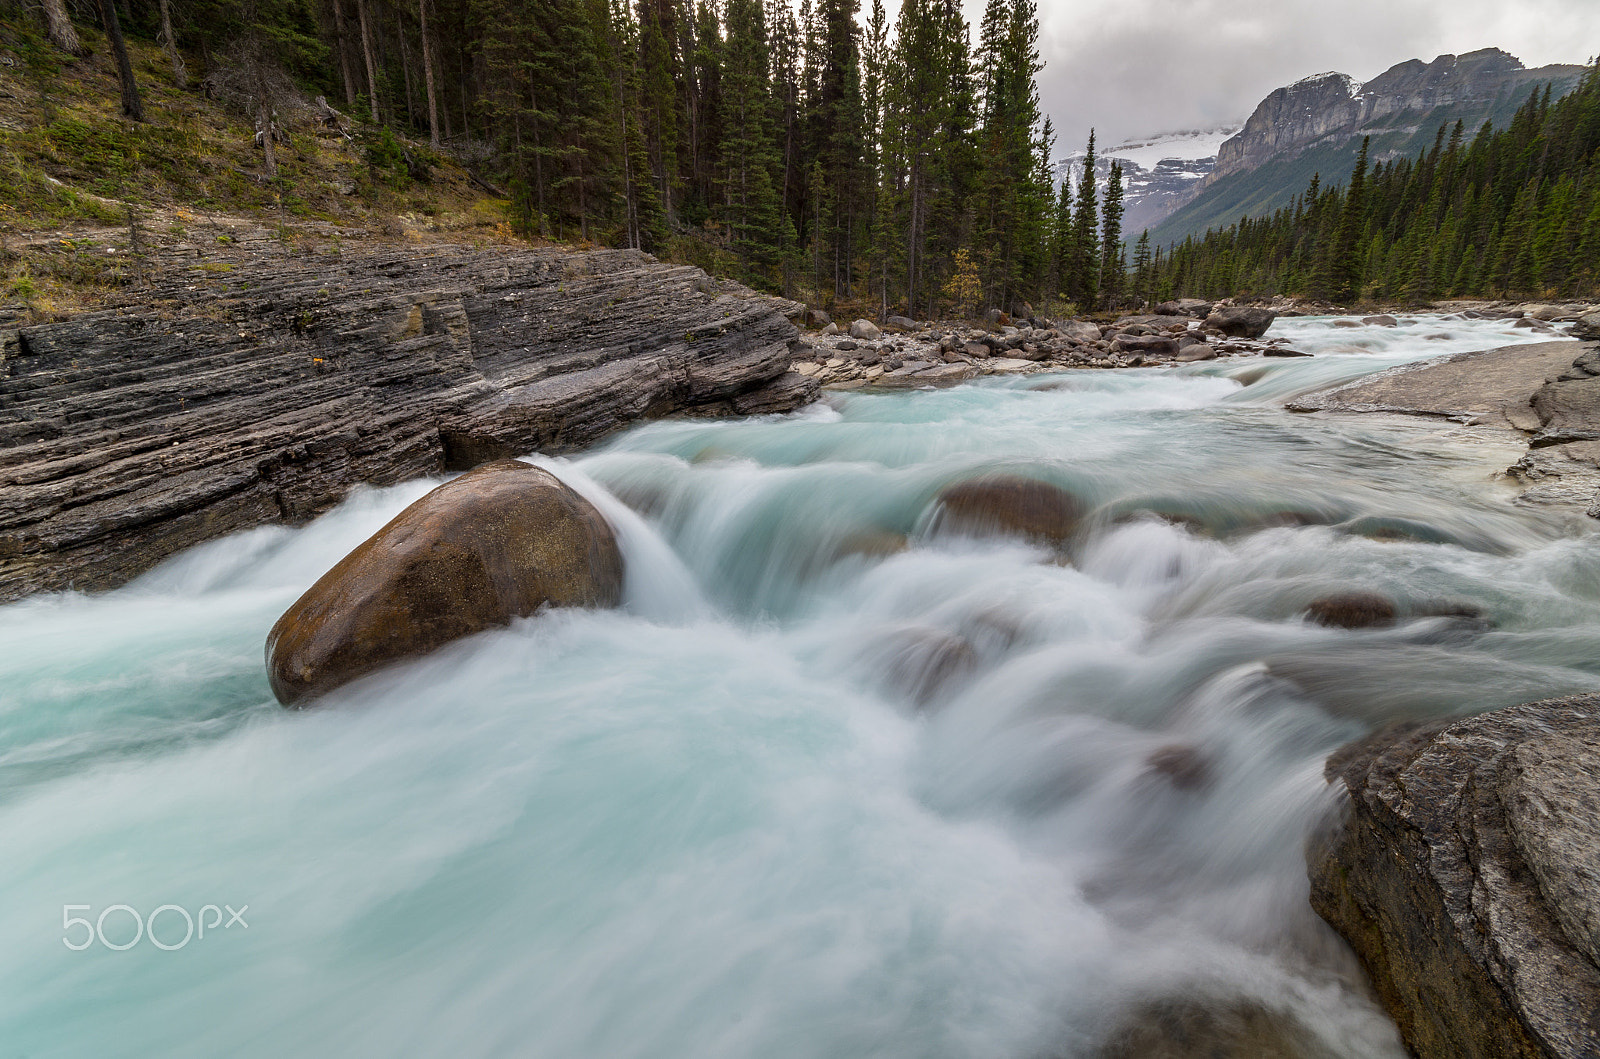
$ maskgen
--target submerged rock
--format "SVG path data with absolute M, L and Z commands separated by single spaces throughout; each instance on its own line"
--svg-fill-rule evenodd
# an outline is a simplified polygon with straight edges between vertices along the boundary
M 412 504 L 320 578 L 273 626 L 266 643 L 268 675 L 274 694 L 285 706 L 296 706 L 390 663 L 424 654 L 446 643 L 531 614 L 543 606 L 615 606 L 620 598 L 624 564 L 610 526 L 590 503 L 548 472 L 511 459 L 484 465 L 441 486 Z
M 1178 790 L 1194 792 L 1206 789 L 1212 783 L 1212 765 L 1203 752 L 1195 746 L 1184 744 L 1172 744 L 1158 748 L 1146 757 L 1145 764 L 1149 773 L 1162 776 Z
M 1180 996 L 1151 1001 L 1126 1011 L 1095 1053 L 1096 1059 L 1333 1059 L 1332 1055 L 1290 1016 L 1275 1012 L 1248 998 L 1217 999 Z
M 995 474 L 949 486 L 938 495 L 937 528 L 972 534 L 1012 534 L 1057 545 L 1064 544 L 1076 529 L 1084 514 L 1084 507 L 1073 495 L 1054 485 L 1015 475 Z
M 1340 750 L 1328 761 L 1326 775 L 1348 795 L 1342 821 L 1308 851 L 1312 905 L 1354 948 L 1411 1051 L 1422 1059 L 1574 1059 L 1600 1054 L 1600 862 L 1600 695 L 1514 706 L 1464 720 L 1390 728 Z
M 1349 592 L 1332 595 L 1315 600 L 1306 609 L 1307 617 L 1317 624 L 1348 629 L 1361 629 L 1385 626 L 1395 623 L 1399 612 L 1393 601 L 1376 593 L 1364 592 Z
M 935 628 L 920 627 L 906 630 L 894 636 L 884 645 L 883 674 L 891 686 L 903 692 L 918 707 L 926 706 L 951 684 L 971 673 L 977 666 L 979 657 L 974 647 L 963 638 Z

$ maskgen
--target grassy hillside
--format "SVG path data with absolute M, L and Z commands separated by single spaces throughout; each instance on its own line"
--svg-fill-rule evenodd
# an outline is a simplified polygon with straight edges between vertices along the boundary
M 129 45 L 149 122 L 140 124 L 121 119 L 115 67 L 100 35 L 79 26 L 91 55 L 76 60 L 48 46 L 29 19 L 0 19 L 0 305 L 44 315 L 94 303 L 112 290 L 139 282 L 139 252 L 179 244 L 229 244 L 243 231 L 269 232 L 283 251 L 358 245 L 364 241 L 497 242 L 511 239 L 502 201 L 483 191 L 457 161 L 347 116 L 342 131 L 323 127 L 309 110 L 280 111 L 290 136 L 277 146 L 278 176 L 268 179 L 250 120 L 195 86 L 176 88 L 161 50 L 131 38 Z M 411 154 L 415 165 L 408 168 L 401 147 Z
M 1450 105 L 1423 112 L 1401 112 L 1369 124 L 1358 134 L 1341 139 L 1329 137 L 1293 154 L 1276 158 L 1256 169 L 1223 177 L 1151 231 L 1151 244 L 1169 246 L 1210 229 L 1219 229 L 1246 217 L 1264 217 L 1289 204 L 1294 196 L 1304 192 L 1313 174 L 1320 173 L 1325 184 L 1345 182 L 1353 168 L 1364 134 L 1371 134 L 1371 158 L 1375 162 L 1398 156 L 1412 156 L 1431 149 L 1440 125 L 1451 126 L 1461 119 L 1469 140 L 1487 119 L 1497 128 L 1505 127 L 1531 91 L 1543 91 L 1543 85 L 1508 90 L 1490 104 Z

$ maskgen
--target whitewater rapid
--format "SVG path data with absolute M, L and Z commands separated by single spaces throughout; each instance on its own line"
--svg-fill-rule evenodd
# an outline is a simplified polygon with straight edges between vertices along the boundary
M 1345 948 L 1307 907 L 1303 845 L 1333 804 L 1321 770 L 1328 751 L 1390 719 L 1457 715 L 1600 686 L 1600 552 L 1581 517 L 1519 505 L 1494 475 L 1518 455 L 1506 435 L 1440 421 L 1292 416 L 1282 399 L 1420 357 L 1540 338 L 1500 322 L 1417 317 L 1396 328 L 1339 329 L 1326 319 L 1280 321 L 1274 331 L 1316 357 L 986 380 L 940 391 L 838 393 L 793 416 L 651 422 L 567 460 L 532 457 L 593 498 L 617 528 L 629 571 L 621 610 L 544 613 L 338 690 L 317 709 L 290 713 L 273 703 L 261 661 L 266 629 L 315 578 L 437 480 L 357 492 L 303 529 L 263 528 L 192 549 L 118 592 L 37 597 L 0 609 L 0 1040 L 16 1055 L 726 1057 L 1044 1057 L 1092 1055 L 1113 1027 L 1172 998 L 1269 1011 L 1338 1057 L 1404 1055 Z M 943 485 L 997 469 L 1056 482 L 1096 508 L 1070 563 L 1030 546 L 936 535 L 929 507 Z M 1298 615 L 1317 596 L 1345 588 L 1376 589 L 1409 608 L 1477 612 L 1358 632 L 1310 626 Z M 247 912 L 181 945 L 185 919 L 209 906 Z M 117 950 L 162 905 L 151 933 Z

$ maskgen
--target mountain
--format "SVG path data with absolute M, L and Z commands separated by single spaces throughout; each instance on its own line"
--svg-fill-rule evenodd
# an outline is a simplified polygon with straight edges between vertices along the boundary
M 1121 162 L 1124 173 L 1124 231 L 1135 233 L 1153 227 L 1195 196 L 1204 177 L 1212 171 L 1220 146 L 1241 131 L 1242 120 L 1210 129 L 1177 131 L 1128 140 L 1097 155 L 1097 180 L 1103 196 L 1113 160 Z M 1085 151 L 1077 150 L 1056 162 L 1056 180 L 1065 179 L 1076 188 Z
M 1139 140 L 1131 140 L 1106 152 L 1104 165 L 1109 171 L 1110 159 L 1122 162 L 1125 175 L 1124 231 L 1135 233 L 1155 226 L 1194 197 L 1216 162 L 1220 147 L 1241 131 L 1240 122 L 1214 129 L 1177 132 Z
M 1461 55 L 1443 55 L 1428 63 L 1415 59 L 1397 65 L 1365 84 L 1339 72 L 1320 73 L 1276 90 L 1263 99 L 1239 132 L 1219 146 L 1215 164 L 1198 182 L 1197 193 L 1151 230 L 1152 242 L 1165 245 L 1248 216 L 1262 216 L 1288 204 L 1318 172 L 1327 182 L 1343 182 L 1351 171 L 1363 137 L 1370 136 L 1373 161 L 1430 150 L 1440 126 L 1463 122 L 1469 139 L 1486 120 L 1502 128 L 1531 92 L 1550 85 L 1556 98 L 1576 88 L 1586 69 L 1578 65 L 1555 65 L 1529 69 L 1509 53 L 1492 48 Z M 1125 231 L 1139 231 L 1138 225 L 1126 224 Z

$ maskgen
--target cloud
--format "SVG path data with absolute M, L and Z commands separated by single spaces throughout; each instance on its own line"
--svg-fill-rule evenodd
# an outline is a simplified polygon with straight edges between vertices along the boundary
M 1499 46 L 1532 67 L 1558 62 L 1581 63 L 1600 52 L 1600 18 L 1596 18 L 1594 0 L 1250 0 L 1039 0 L 1040 49 L 1047 66 L 1040 78 L 1041 102 L 1058 129 L 1058 150 L 1063 154 L 1080 147 L 1092 125 L 1104 144 L 1161 132 L 1207 127 L 1246 117 L 1272 89 L 1315 73 L 1336 70 L 1366 81 L 1398 62 Z M 983 6 L 981 0 L 965 3 L 968 20 L 976 28 Z

